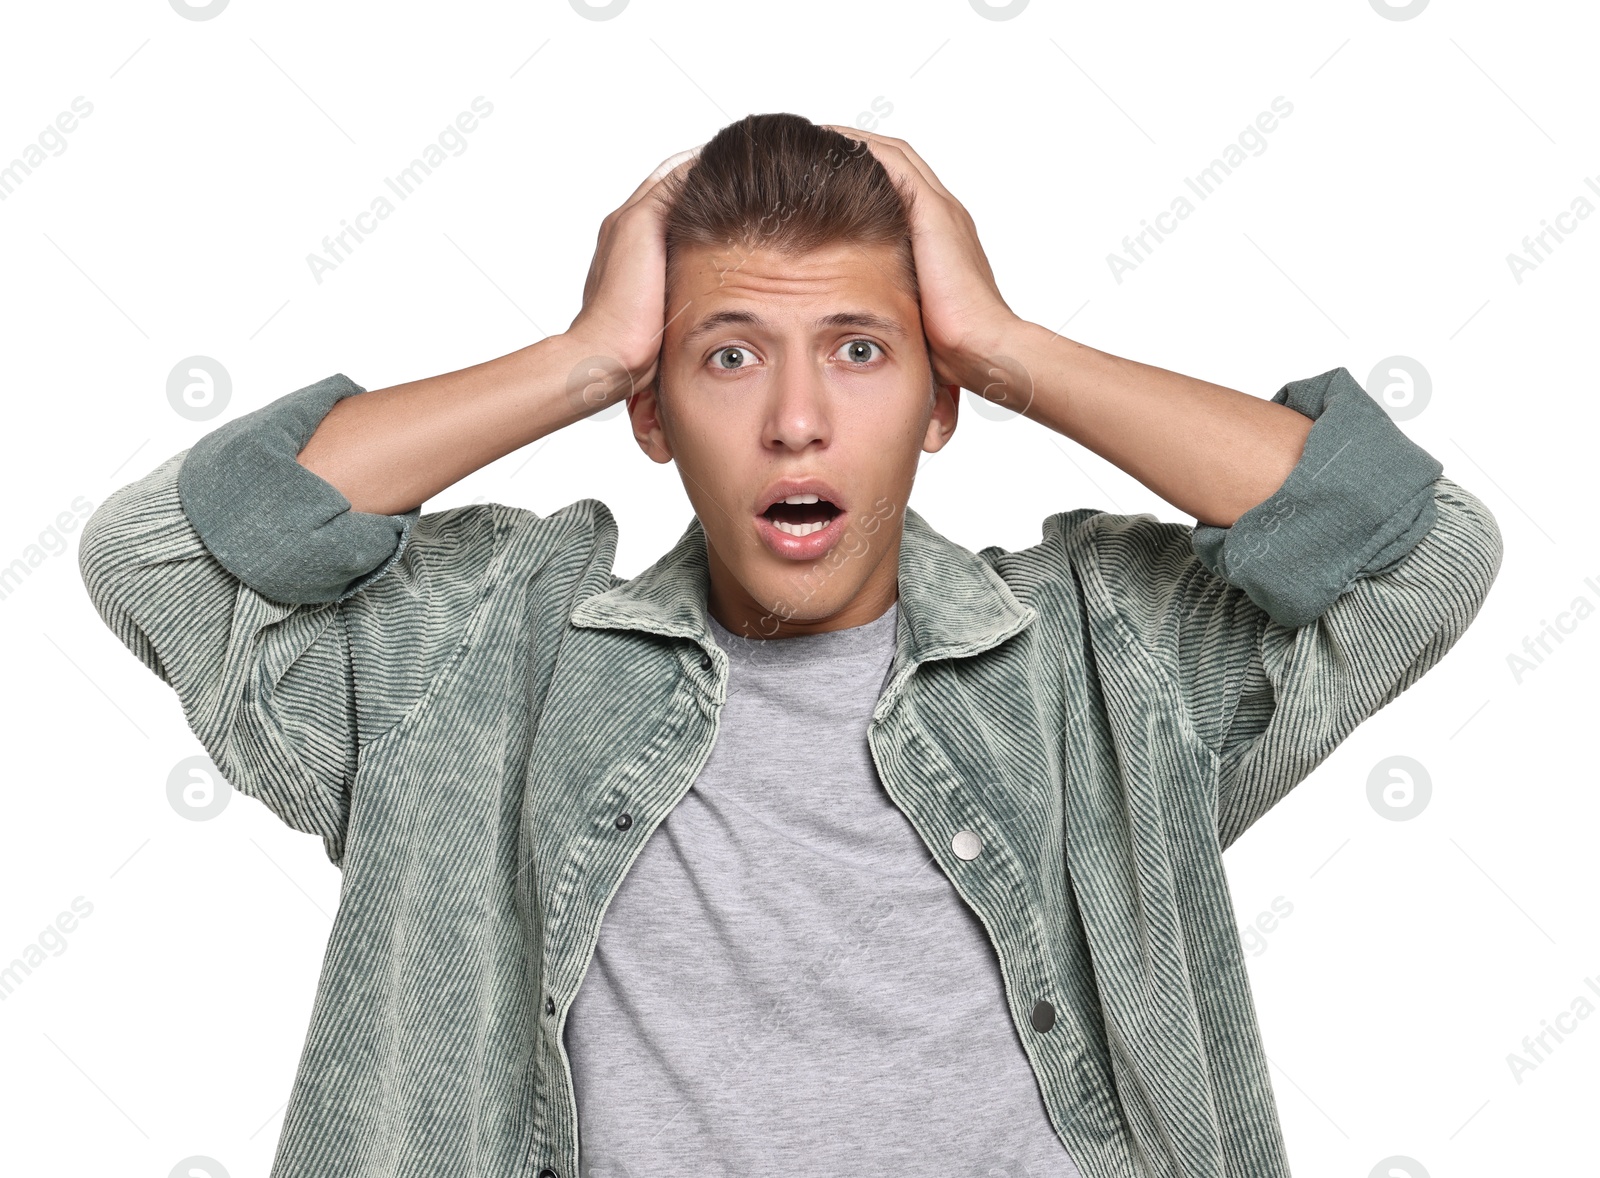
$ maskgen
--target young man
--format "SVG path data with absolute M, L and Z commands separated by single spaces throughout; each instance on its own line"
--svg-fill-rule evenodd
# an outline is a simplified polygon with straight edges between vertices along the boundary
M 1085 1178 L 1268 1178 L 1289 1173 L 1220 854 L 1356 728 L 1441 659 L 1477 613 L 1502 559 L 1497 523 L 1340 368 L 1285 385 L 1270 401 L 1099 352 L 1018 319 L 1000 297 L 971 219 L 907 143 L 781 115 L 750 116 L 656 173 L 603 222 L 580 313 L 567 332 L 474 368 L 374 392 L 334 375 L 216 429 L 101 505 L 82 536 L 81 567 L 93 601 L 117 636 L 178 692 L 192 728 L 229 782 L 324 842 L 344 881 L 316 1004 L 273 1168 L 275 1178 L 633 1175 L 1081 1175 Z M 963 550 L 906 507 L 919 456 L 950 439 L 963 386 L 1006 404 L 1106 456 L 1198 521 L 1192 527 L 1080 508 L 1046 518 L 1040 543 L 1019 552 Z M 582 500 L 547 516 L 493 503 L 421 515 L 421 504 L 466 474 L 624 396 L 644 452 L 677 465 L 697 517 L 666 556 L 629 582 L 614 575 L 615 523 L 602 503 Z

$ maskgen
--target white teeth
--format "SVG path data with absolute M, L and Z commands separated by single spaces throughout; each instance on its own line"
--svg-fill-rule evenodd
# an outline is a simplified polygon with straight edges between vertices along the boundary
M 781 520 L 775 520 L 774 526 L 785 533 L 798 537 L 802 537 L 822 530 L 827 526 L 827 522 L 793 523 Z
M 775 527 L 786 534 L 797 537 L 804 537 L 823 530 L 828 526 L 830 521 L 824 520 L 802 523 L 769 518 Z M 792 494 L 775 502 L 794 506 L 814 505 L 823 501 L 820 495 L 813 493 Z

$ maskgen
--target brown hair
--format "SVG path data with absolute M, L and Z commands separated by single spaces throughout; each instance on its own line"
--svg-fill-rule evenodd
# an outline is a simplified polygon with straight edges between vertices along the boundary
M 664 202 L 668 290 L 672 287 L 678 248 L 692 244 L 746 251 L 762 247 L 793 255 L 836 243 L 899 245 L 899 279 L 915 300 L 919 294 L 910 240 L 912 193 L 903 192 L 864 142 L 850 138 L 791 113 L 753 114 L 724 127 L 704 145 L 693 165 L 660 185 Z

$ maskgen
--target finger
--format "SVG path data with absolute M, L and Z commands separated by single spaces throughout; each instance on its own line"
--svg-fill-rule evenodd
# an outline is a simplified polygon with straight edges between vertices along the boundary
M 965 224 L 972 233 L 976 234 L 976 224 L 969 211 L 938 179 L 932 170 L 906 141 L 868 132 L 862 133 L 872 137 L 874 149 L 882 152 L 882 156 L 897 161 L 901 159 L 935 192 L 947 201 L 956 218 Z
M 596 243 L 596 261 L 606 249 L 612 230 L 629 210 L 646 197 L 668 176 L 689 166 L 696 160 L 704 144 L 677 153 L 661 163 L 634 191 L 624 203 L 603 219 L 597 232 Z M 585 300 L 590 292 L 586 284 Z M 594 281 L 592 271 L 590 283 Z
M 907 157 L 880 138 L 847 127 L 829 126 L 829 128 L 865 143 L 874 156 L 891 176 L 907 183 L 915 190 L 932 187 L 923 173 L 913 165 Z
M 643 198 L 667 176 L 693 162 L 698 156 L 704 143 L 693 148 L 676 153 L 665 160 L 645 178 L 622 205 L 616 211 L 618 215 L 626 211 Z
M 907 141 L 859 129 L 836 125 L 823 125 L 842 134 L 863 139 L 874 149 L 874 153 L 881 160 L 891 153 L 898 153 L 924 182 L 942 196 L 953 199 L 952 195 L 943 185 L 932 170 Z
M 701 144 L 668 157 L 652 174 L 652 179 L 660 179 L 675 169 L 684 162 L 697 158 L 704 144 Z
M 907 141 L 891 137 L 883 137 L 886 143 L 905 155 L 910 162 L 920 171 L 929 184 L 946 197 L 952 196 L 939 179 L 931 167 Z
M 910 185 L 915 192 L 941 198 L 943 207 L 958 222 L 966 226 L 969 232 L 975 232 L 975 224 L 965 207 L 944 187 L 924 164 L 919 164 L 915 153 L 908 154 L 895 144 L 902 142 L 864 132 L 869 138 L 864 140 L 891 176 Z M 851 129 L 837 128 L 842 133 Z

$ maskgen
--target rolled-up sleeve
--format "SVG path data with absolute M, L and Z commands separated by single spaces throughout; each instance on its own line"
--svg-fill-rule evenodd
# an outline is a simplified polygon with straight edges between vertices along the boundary
M 269 599 L 296 604 L 343 601 L 385 573 L 399 559 L 422 508 L 394 515 L 357 512 L 336 487 L 297 461 L 297 455 L 338 400 L 367 391 L 339 373 L 277 399 L 210 432 L 194 443 L 177 474 L 177 490 L 184 510 L 205 545 L 221 565 L 247 585 Z
M 1404 433 L 1342 366 L 1318 376 L 1286 384 L 1271 399 L 1314 419 L 1299 460 L 1278 490 L 1225 528 L 1197 523 L 1192 540 L 1194 552 L 1212 573 L 1245 591 L 1275 622 L 1293 629 L 1321 615 L 1356 578 L 1386 567 L 1408 553 L 1437 520 L 1432 484 L 1442 473 L 1441 463 Z

